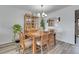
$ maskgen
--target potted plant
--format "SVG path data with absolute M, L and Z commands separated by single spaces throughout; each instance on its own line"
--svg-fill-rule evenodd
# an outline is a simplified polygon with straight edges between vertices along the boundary
M 45 30 L 45 23 L 43 17 L 40 23 L 40 27 L 41 25 L 42 30 Z
M 22 27 L 20 26 L 22 25 L 16 24 L 14 26 L 13 24 L 12 30 L 13 28 L 14 37 L 14 41 L 17 41 L 18 42 L 19 37 L 18 39 L 15 37 L 18 37 L 18 33 L 21 32 Z

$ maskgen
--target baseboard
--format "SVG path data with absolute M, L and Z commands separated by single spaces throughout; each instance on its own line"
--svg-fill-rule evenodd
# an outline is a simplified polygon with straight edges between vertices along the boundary
M 13 45 L 14 43 L 15 42 L 10 42 L 8 43 L 2 44 L 1 43 L 0 48 L 6 47 L 10 45 Z
M 58 39 L 56 40 L 60 41 L 70 44 L 74 45 L 75 43 L 70 42 L 63 40 L 58 40 Z

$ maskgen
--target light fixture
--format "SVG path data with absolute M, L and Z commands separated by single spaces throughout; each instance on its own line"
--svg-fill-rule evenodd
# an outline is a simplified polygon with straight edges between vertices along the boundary
M 38 17 L 46 17 L 47 15 L 44 11 L 43 9 L 44 5 L 41 5 L 41 9 L 40 13 L 37 14 Z

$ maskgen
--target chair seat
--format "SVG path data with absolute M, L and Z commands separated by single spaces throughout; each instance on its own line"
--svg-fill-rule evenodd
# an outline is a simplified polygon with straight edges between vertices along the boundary
M 41 41 L 37 41 L 36 44 L 39 46 L 41 46 Z
M 32 46 L 32 40 L 30 39 L 26 39 L 25 42 L 25 47 L 28 48 Z
M 41 41 L 37 41 L 36 44 L 39 46 L 47 44 L 47 42 L 43 42 L 43 44 Z

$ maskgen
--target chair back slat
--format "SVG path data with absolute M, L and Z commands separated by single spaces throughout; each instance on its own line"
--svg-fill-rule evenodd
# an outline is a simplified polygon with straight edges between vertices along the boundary
M 43 33 L 42 39 L 41 40 L 42 44 L 47 44 L 48 40 L 48 33 Z

